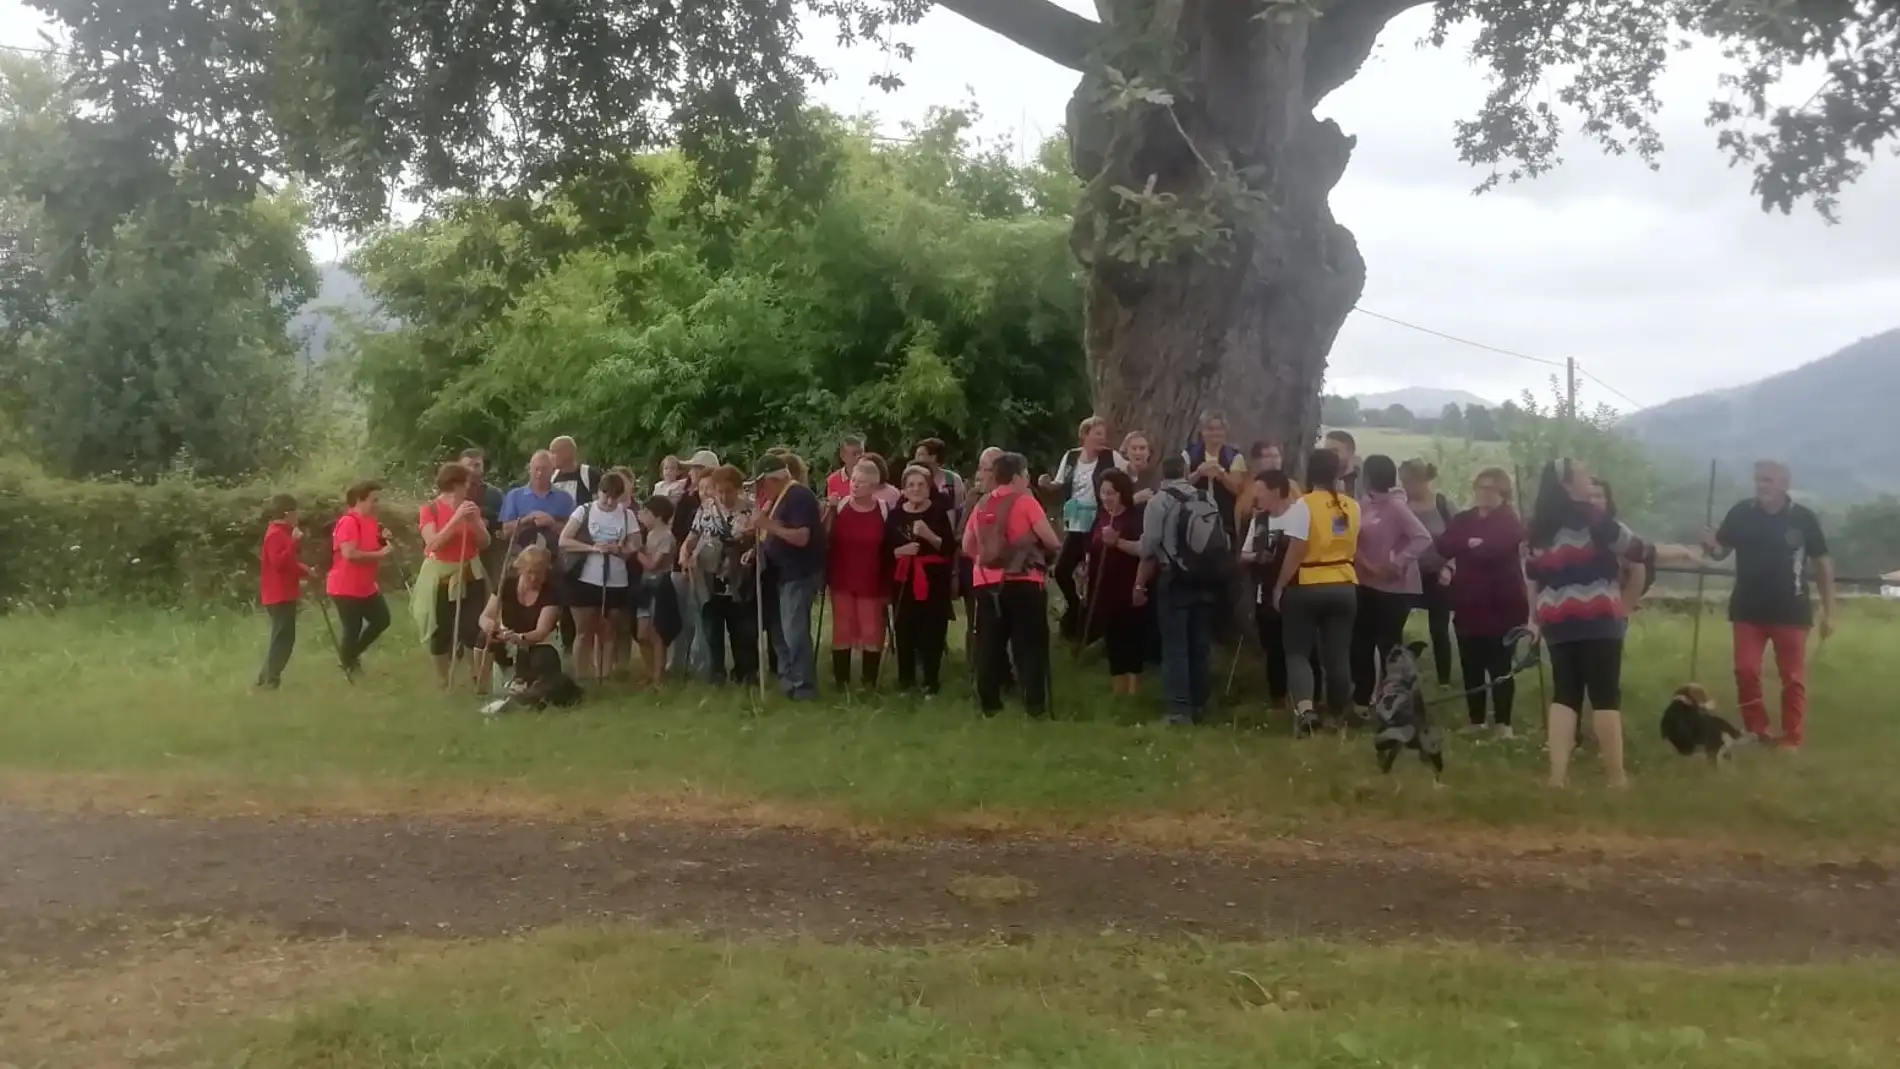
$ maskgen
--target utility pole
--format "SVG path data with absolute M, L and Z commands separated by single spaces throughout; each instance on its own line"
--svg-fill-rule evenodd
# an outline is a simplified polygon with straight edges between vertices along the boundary
M 1574 357 L 1567 357 L 1565 362 L 1566 370 L 1566 389 L 1565 418 L 1570 421 L 1575 422 L 1577 411 L 1577 364 Z

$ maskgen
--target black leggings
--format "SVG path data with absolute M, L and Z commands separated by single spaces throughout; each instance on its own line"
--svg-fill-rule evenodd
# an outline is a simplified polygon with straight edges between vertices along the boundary
M 334 596 L 332 600 L 337 610 L 340 631 L 339 638 L 339 656 L 345 667 L 352 670 L 360 667 L 360 657 L 391 625 L 391 617 L 387 603 L 381 593 L 362 598 Z
M 1451 627 L 1452 612 L 1448 589 L 1441 582 L 1441 573 L 1433 571 L 1422 574 L 1423 592 L 1417 604 L 1427 615 L 1431 653 L 1437 681 L 1440 685 L 1448 685 L 1452 680 L 1452 663 L 1454 646 Z
M 1494 722 L 1499 726 L 1511 726 L 1514 700 L 1513 656 L 1511 648 L 1498 636 L 1467 635 L 1461 632 L 1458 637 L 1463 686 L 1471 691 L 1466 695 L 1470 724 L 1481 727 L 1486 723 L 1487 694 L 1490 695 Z
M 1146 607 L 1125 605 L 1108 611 L 1102 627 L 1109 674 L 1113 677 L 1136 676 L 1143 674 L 1147 659 L 1148 612 Z
M 919 601 L 903 593 L 896 598 L 893 605 L 897 683 L 901 690 L 915 687 L 921 672 L 923 690 L 931 695 L 938 692 L 951 612 L 947 591 L 942 597 Z
M 1060 622 L 1061 635 L 1072 640 L 1084 625 L 1083 595 L 1079 592 L 1075 582 L 1075 576 L 1086 555 L 1090 540 L 1089 532 L 1067 532 L 1064 537 L 1058 557 L 1052 569 L 1052 577 L 1064 598 L 1064 607 Z
M 1049 641 L 1046 591 L 1039 582 L 1008 581 L 976 589 L 978 620 L 977 686 L 980 712 L 993 716 L 1002 709 L 1001 693 L 1004 680 L 1012 668 L 1025 706 L 1030 715 L 1045 715 L 1048 711 L 1050 683 L 1048 674 Z
M 439 657 L 451 656 L 459 629 L 459 645 L 464 649 L 477 649 L 482 641 L 480 615 L 487 602 L 486 586 L 484 580 L 470 579 L 466 581 L 463 601 L 458 602 L 450 599 L 450 582 L 446 579 L 437 587 L 435 624 L 429 639 L 430 654 Z
M 1623 647 L 1622 638 L 1575 641 L 1549 645 L 1553 704 L 1579 712 L 1584 711 L 1586 699 L 1590 709 L 1597 711 L 1620 711 L 1622 704 L 1620 681 Z
M 1387 592 L 1361 586 L 1357 590 L 1357 613 L 1354 620 L 1351 660 L 1353 702 L 1359 707 L 1369 706 L 1384 663 L 1391 650 L 1403 644 L 1405 624 L 1415 600 L 1415 595 Z

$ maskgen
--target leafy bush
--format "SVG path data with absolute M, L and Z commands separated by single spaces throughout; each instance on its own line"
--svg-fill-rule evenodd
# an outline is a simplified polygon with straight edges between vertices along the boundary
M 266 524 L 265 509 L 272 494 L 289 491 L 298 498 L 306 531 L 303 558 L 321 573 L 329 564 L 329 531 L 342 509 L 342 486 L 250 486 L 220 489 L 173 477 L 151 485 L 56 480 L 20 464 L 0 463 L 0 535 L 9 551 L 0 558 L 0 610 L 50 609 L 81 601 L 128 600 L 179 607 L 212 603 L 241 604 L 255 601 L 258 591 L 258 551 Z M 386 565 L 385 588 L 400 588 L 402 573 L 413 574 L 418 548 L 411 510 L 385 493 L 384 520 L 403 549 Z

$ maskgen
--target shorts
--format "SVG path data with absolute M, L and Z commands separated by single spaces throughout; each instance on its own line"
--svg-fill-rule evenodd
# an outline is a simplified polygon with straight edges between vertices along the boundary
M 628 613 L 634 605 L 633 589 L 626 586 L 601 587 L 597 585 L 583 582 L 573 582 L 568 593 L 569 606 L 575 611 L 600 611 L 603 607 L 610 613 Z
M 877 597 L 864 597 L 833 590 L 830 595 L 833 612 L 832 645 L 833 650 L 857 650 L 878 651 L 883 650 L 886 634 L 886 599 Z
M 1622 710 L 1622 701 L 1620 681 L 1623 649 L 1622 638 L 1608 638 L 1577 641 L 1550 645 L 1549 652 L 1553 688 L 1552 699 L 1554 704 L 1579 712 L 1585 708 L 1586 699 L 1589 709 L 1603 711 Z
M 661 585 L 672 585 L 673 577 L 671 572 L 656 572 L 643 575 L 640 584 L 635 611 L 636 619 L 642 621 L 651 620 L 654 614 L 654 607 Z

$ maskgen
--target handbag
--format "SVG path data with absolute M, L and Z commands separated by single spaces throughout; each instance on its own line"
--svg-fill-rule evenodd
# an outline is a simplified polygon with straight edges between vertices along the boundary
M 561 553 L 561 566 L 563 574 L 569 582 L 578 583 L 589 559 L 596 555 L 592 553 L 563 549 Z M 591 518 L 591 502 L 583 506 L 581 521 L 575 536 L 576 540 L 592 545 L 592 538 L 589 522 Z

